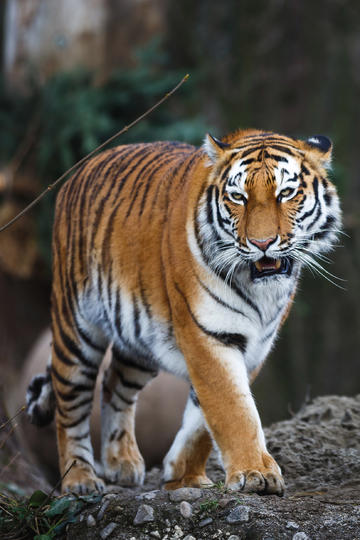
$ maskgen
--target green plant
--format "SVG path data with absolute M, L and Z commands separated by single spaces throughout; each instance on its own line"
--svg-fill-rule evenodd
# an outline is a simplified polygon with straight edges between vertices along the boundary
M 100 496 L 76 497 L 70 495 L 59 497 L 50 497 L 42 491 L 37 490 L 29 497 L 20 497 L 6 493 L 0 493 L 0 537 L 4 539 L 19 539 L 50 540 L 63 532 L 67 524 L 76 522 L 81 511 L 88 502 L 94 503 L 100 501 Z
M 217 499 L 209 499 L 200 504 L 200 511 L 203 512 L 209 513 L 217 509 L 219 502 Z
M 67 73 L 59 73 L 41 87 L 36 89 L 28 96 L 11 96 L 0 82 L 0 119 L 2 127 L 0 134 L 0 160 L 4 165 L 9 162 L 22 144 L 32 124 L 36 122 L 37 127 L 33 142 L 26 158 L 29 165 L 36 170 L 36 175 L 46 187 L 72 165 L 121 128 L 127 125 L 152 105 L 173 86 L 185 74 L 168 68 L 166 59 L 158 43 L 154 41 L 137 54 L 138 60 L 135 67 L 117 70 L 100 86 L 95 84 L 91 73 L 79 70 Z M 200 143 L 206 130 L 203 120 L 193 111 L 193 77 L 170 103 L 161 107 L 118 140 L 114 144 L 160 140 L 182 140 L 196 144 Z M 36 208 L 38 245 L 45 260 L 50 264 L 50 244 L 53 210 L 56 193 L 50 192 Z

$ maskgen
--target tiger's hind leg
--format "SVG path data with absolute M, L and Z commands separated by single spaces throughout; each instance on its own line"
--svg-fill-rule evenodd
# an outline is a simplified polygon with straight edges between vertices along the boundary
M 146 367 L 113 347 L 111 364 L 104 375 L 102 394 L 101 431 L 102 429 L 101 455 L 105 478 L 112 483 L 127 485 L 142 484 L 144 480 L 145 472 L 144 460 L 139 451 L 135 436 L 135 411 L 137 394 L 158 372 L 150 367 Z
M 212 485 L 212 481 L 206 476 L 206 463 L 212 448 L 212 441 L 204 420 L 200 407 L 193 389 L 191 389 L 184 413 L 182 426 L 177 434 L 171 447 L 164 460 L 164 476 L 165 488 L 171 490 L 185 486 L 192 487 L 200 487 Z
M 92 326 L 86 329 L 65 323 L 59 316 L 54 316 L 53 323 L 52 366 L 51 371 L 56 400 L 56 422 L 59 458 L 61 476 L 64 476 L 62 483 L 62 491 L 83 494 L 103 490 L 104 484 L 95 471 L 93 453 L 90 437 L 90 415 L 92 406 L 94 389 L 99 366 L 102 360 L 107 345 L 107 341 L 99 330 Z M 56 304 L 53 300 L 54 310 L 56 313 Z

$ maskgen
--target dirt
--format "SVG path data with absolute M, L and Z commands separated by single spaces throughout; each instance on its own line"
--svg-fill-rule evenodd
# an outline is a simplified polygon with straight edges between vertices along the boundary
M 67 538 L 90 539 L 108 538 L 134 540 L 158 538 L 164 540 L 181 538 L 185 540 L 214 538 L 234 540 L 241 539 L 267 540 L 288 539 L 298 540 L 317 539 L 335 540 L 360 539 L 360 395 L 352 398 L 336 396 L 320 397 L 304 407 L 291 419 L 277 423 L 266 429 L 268 447 L 282 468 L 287 487 L 284 497 L 255 495 L 226 492 L 220 483 L 225 476 L 214 454 L 209 461 L 208 474 L 218 484 L 214 488 L 198 490 L 185 489 L 172 492 L 161 491 L 161 471 L 154 468 L 147 476 L 146 482 L 141 489 L 111 488 L 99 504 L 89 508 L 81 516 L 82 521 L 68 527 Z M 142 518 L 150 520 L 141 522 Z
M 318 398 L 306 405 L 291 419 L 274 424 L 265 430 L 269 449 L 282 468 L 287 487 L 284 497 L 227 492 L 222 485 L 224 474 L 217 460 L 216 455 L 212 455 L 208 465 L 208 474 L 216 484 L 214 488 L 200 489 L 183 488 L 172 493 L 161 489 L 161 471 L 155 468 L 148 472 L 145 483 L 141 488 L 122 488 L 110 486 L 100 501 L 95 504 L 88 504 L 79 517 L 79 521 L 68 525 L 65 539 L 120 539 L 133 540 L 154 539 L 168 540 L 172 539 L 195 540 L 214 538 L 231 540 L 246 539 L 272 540 L 283 539 L 301 540 L 318 539 L 335 540 L 360 539 L 360 395 L 353 397 L 328 396 Z

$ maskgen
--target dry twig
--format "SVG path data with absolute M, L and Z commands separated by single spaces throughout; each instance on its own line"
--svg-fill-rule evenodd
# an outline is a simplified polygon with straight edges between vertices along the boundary
M 64 173 L 54 182 L 47 187 L 46 189 L 18 214 L 8 222 L 0 228 L 0 232 L 1 232 L 7 229 L 34 206 L 50 191 L 54 189 L 64 178 L 96 153 L 101 150 L 107 145 L 133 127 L 156 109 L 179 89 L 182 85 L 182 84 L 188 80 L 189 76 L 187 73 L 176 86 L 166 94 L 155 104 L 135 120 L 123 128 L 76 163 Z

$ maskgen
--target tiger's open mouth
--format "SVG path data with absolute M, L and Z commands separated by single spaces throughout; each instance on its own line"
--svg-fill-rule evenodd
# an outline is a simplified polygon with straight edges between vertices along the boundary
M 274 275 L 290 275 L 291 273 L 293 264 L 291 259 L 284 257 L 280 259 L 274 259 L 265 256 L 255 262 L 250 264 L 251 278 L 253 280 L 271 276 Z

